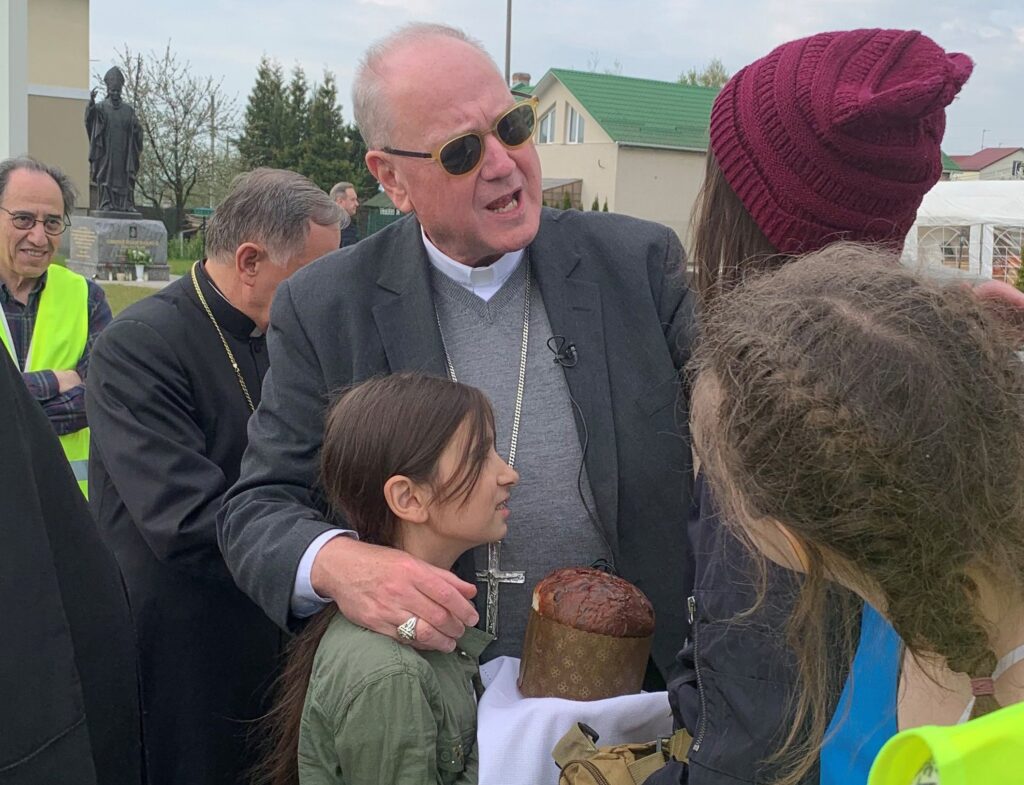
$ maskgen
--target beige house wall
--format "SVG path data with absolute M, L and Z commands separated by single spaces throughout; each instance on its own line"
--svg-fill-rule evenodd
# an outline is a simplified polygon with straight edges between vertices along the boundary
M 1019 179 L 1020 175 L 1015 178 L 1012 174 L 1013 166 L 1014 162 L 1024 162 L 1024 151 L 1018 151 L 982 169 L 979 173 L 979 179 L 986 180 L 996 180 Z
M 551 84 L 541 93 L 534 93 L 539 97 L 538 114 L 539 118 L 554 107 L 556 117 L 553 143 L 537 145 L 544 177 L 553 178 L 582 179 L 581 203 L 584 208 L 589 210 L 596 195 L 602 205 L 607 197 L 610 210 L 615 210 L 615 188 L 618 147 L 559 80 L 551 80 Z M 567 106 L 571 105 L 584 119 L 584 143 L 566 144 Z
M 653 148 L 632 147 L 615 143 L 558 79 L 545 78 L 534 93 L 538 98 L 538 117 L 555 108 L 554 143 L 537 144 L 544 178 L 582 179 L 581 201 L 584 208 L 589 210 L 596 196 L 602 207 L 606 198 L 609 210 L 665 224 L 677 232 L 684 245 L 688 243 L 690 214 L 703 180 L 705 161 L 704 153 Z M 570 103 L 584 118 L 584 143 L 566 144 L 567 107 Z
M 559 144 L 537 145 L 543 176 L 549 178 L 582 179 L 581 204 L 586 209 L 590 209 L 596 195 L 601 205 L 607 197 L 610 210 L 615 210 L 616 163 L 618 152 L 616 143 Z
M 565 145 L 566 134 L 567 108 L 569 104 L 584 117 L 584 145 L 594 143 L 608 143 L 612 140 L 566 88 L 562 83 L 555 79 L 550 79 L 550 86 L 545 88 L 542 93 L 538 92 L 533 93 L 539 98 L 538 109 L 538 118 L 543 117 L 553 106 L 556 111 L 556 118 L 554 144 Z M 580 145 L 573 144 L 565 146 L 575 147 Z
M 77 206 L 81 208 L 88 207 L 89 196 L 88 183 L 88 141 L 84 125 L 85 100 L 48 97 L 29 95 L 29 154 L 61 169 L 71 178 L 78 192 Z
M 689 244 L 689 224 L 691 212 L 704 178 L 705 158 L 704 153 L 624 146 L 619 151 L 615 211 L 621 213 L 665 224 L 676 232 L 685 246 Z
M 27 153 L 59 168 L 70 176 L 79 193 L 78 207 L 88 207 L 88 142 L 84 125 L 84 114 L 89 92 L 89 0 L 32 0 L 28 3 L 27 108 Z
M 69 88 L 89 89 L 89 0 L 32 0 L 29 4 L 29 84 Z

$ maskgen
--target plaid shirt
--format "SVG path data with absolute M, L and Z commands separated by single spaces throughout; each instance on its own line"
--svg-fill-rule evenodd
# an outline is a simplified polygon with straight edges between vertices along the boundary
M 88 284 L 88 337 L 84 352 L 75 369 L 84 383 L 60 394 L 57 378 L 51 369 L 21 373 L 30 393 L 40 404 L 58 435 L 75 432 L 87 426 L 85 407 L 85 383 L 91 351 L 97 336 L 113 317 L 102 287 L 89 279 Z M 23 304 L 14 298 L 5 284 L 0 283 L 0 301 L 10 330 L 19 370 L 24 368 L 38 312 L 40 298 L 47 277 L 44 273 L 29 294 L 27 304 Z

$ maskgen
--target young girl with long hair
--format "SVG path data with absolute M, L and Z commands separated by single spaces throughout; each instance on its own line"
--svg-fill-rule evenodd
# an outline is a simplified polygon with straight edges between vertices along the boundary
M 869 603 L 893 626 L 905 648 L 898 704 L 874 707 L 877 712 L 896 711 L 901 727 L 954 723 L 1024 700 L 1024 561 L 1024 367 L 1007 324 L 965 287 L 924 282 L 877 249 L 839 243 L 739 287 L 705 314 L 702 341 L 694 360 L 693 426 L 695 448 L 724 519 L 759 556 L 803 575 L 788 634 L 799 668 L 797 720 L 782 752 L 792 775 L 814 764 L 840 683 L 828 667 L 830 649 L 849 652 L 856 647 L 861 603 Z M 849 590 L 838 602 L 829 602 L 830 581 Z M 815 733 L 801 744 L 798 729 L 811 728 Z
M 476 707 L 479 656 L 492 637 L 478 629 L 468 627 L 453 652 L 421 651 L 350 623 L 332 605 L 313 618 L 292 644 L 269 727 L 271 746 L 258 781 L 271 785 L 373 785 L 477 782 Z M 321 485 L 327 501 L 365 541 L 400 548 L 444 570 L 469 548 L 500 539 L 506 533 L 510 492 L 519 477 L 495 451 L 493 414 L 485 395 L 475 388 L 424 374 L 402 373 L 369 380 L 343 393 L 328 413 L 321 457 Z M 410 620 L 409 640 L 415 638 L 415 621 Z
M 899 251 L 924 195 L 941 177 L 945 111 L 971 74 L 972 62 L 964 54 L 948 53 L 919 31 L 873 29 L 823 33 L 784 44 L 737 72 L 716 98 L 712 111 L 705 181 L 694 211 L 692 253 L 697 287 L 704 308 L 731 301 L 731 291 L 745 279 L 790 265 L 795 258 L 841 240 L 878 244 Z M 694 734 L 687 773 L 670 769 L 650 783 L 686 782 L 696 785 L 778 782 L 788 785 L 856 785 L 865 782 L 873 755 L 896 730 L 895 715 L 873 709 L 896 691 L 899 640 L 869 604 L 853 599 L 863 611 L 853 623 L 862 633 L 860 647 L 875 674 L 869 691 L 860 679 L 860 689 L 828 695 L 828 711 L 810 712 L 799 690 L 800 671 L 782 632 L 798 601 L 799 579 L 776 565 L 764 572 L 761 590 L 751 582 L 749 557 L 730 531 L 702 477 L 697 478 L 701 512 L 690 528 L 697 578 L 689 601 L 692 631 L 681 657 L 682 673 L 671 689 L 677 722 Z M 850 653 L 831 646 L 818 665 L 841 688 L 851 669 Z M 826 637 L 843 614 L 831 610 L 850 601 L 840 586 L 821 610 Z M 799 767 L 779 749 L 803 745 L 819 750 L 821 759 L 799 755 Z

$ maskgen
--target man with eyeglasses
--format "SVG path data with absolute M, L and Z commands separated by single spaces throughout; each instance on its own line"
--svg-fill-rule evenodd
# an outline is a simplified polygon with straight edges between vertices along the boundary
M 452 650 L 467 625 L 484 624 L 498 636 L 484 656 L 520 655 L 534 585 L 554 568 L 605 561 L 651 596 L 658 620 L 648 686 L 662 684 L 684 633 L 688 562 L 684 536 L 691 472 L 685 408 L 676 413 L 677 373 L 688 358 L 693 302 L 679 271 L 684 257 L 677 237 L 666 227 L 614 214 L 542 209 L 540 160 L 531 140 L 537 117 L 535 99 L 512 95 L 493 61 L 478 44 L 453 27 L 419 24 L 403 28 L 368 49 L 357 73 L 352 94 L 356 120 L 369 148 L 365 162 L 405 218 L 297 274 L 277 290 L 268 342 L 275 363 L 265 381 L 263 400 L 250 424 L 250 440 L 240 480 L 228 494 L 219 521 L 219 542 L 237 582 L 281 625 L 293 625 L 331 600 L 355 623 L 423 649 Z M 495 405 L 497 447 L 523 478 L 510 499 L 509 532 L 499 553 L 485 548 L 461 558 L 455 574 L 430 567 L 401 551 L 359 542 L 344 531 L 344 522 L 327 520 L 316 480 L 324 408 L 334 391 L 368 377 L 403 370 L 424 370 L 483 388 Z
M 66 230 L 75 195 L 73 184 L 61 171 L 27 156 L 0 161 L 0 300 L 2 316 L 0 339 L 19 369 L 32 396 L 40 404 L 58 436 L 83 493 L 87 493 L 89 438 L 85 408 L 85 384 L 92 347 L 101 330 L 111 321 L 111 312 L 102 289 L 95 283 L 52 262 L 61 234 Z

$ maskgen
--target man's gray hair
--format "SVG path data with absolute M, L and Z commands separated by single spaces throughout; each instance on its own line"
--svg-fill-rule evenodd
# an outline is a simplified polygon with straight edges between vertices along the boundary
M 239 175 L 233 180 L 228 194 L 217 207 L 207 229 L 206 246 L 208 256 L 234 255 L 237 248 L 245 242 L 258 242 L 265 245 L 274 261 L 284 266 L 303 248 L 308 234 L 310 221 L 321 226 L 339 225 L 343 211 L 325 192 L 304 176 L 289 170 L 258 168 Z
M 57 184 L 61 191 L 64 216 L 69 216 L 74 208 L 76 196 L 76 190 L 70 178 L 56 167 L 48 165 L 28 155 L 5 159 L 0 164 L 0 201 L 2 201 L 9 180 L 12 173 L 19 170 L 25 170 L 43 173 L 51 177 Z
M 354 185 L 349 182 L 342 181 L 334 185 L 329 192 L 329 196 L 333 199 L 337 200 L 339 197 L 343 197 L 346 195 L 346 191 L 350 188 L 354 189 Z
M 389 58 L 396 50 L 413 43 L 433 38 L 449 38 L 463 42 L 479 50 L 494 66 L 496 71 L 500 72 L 490 55 L 480 42 L 459 29 L 448 25 L 418 22 L 405 25 L 374 43 L 366 50 L 357 68 L 353 84 L 353 112 L 356 124 L 369 150 L 390 146 L 393 129 L 392 107 L 387 106 L 384 72 Z

